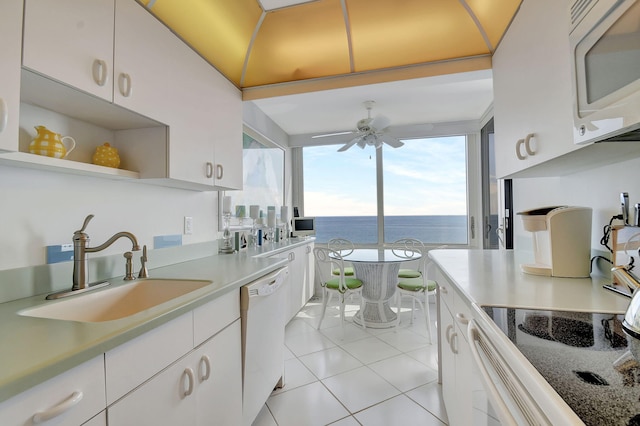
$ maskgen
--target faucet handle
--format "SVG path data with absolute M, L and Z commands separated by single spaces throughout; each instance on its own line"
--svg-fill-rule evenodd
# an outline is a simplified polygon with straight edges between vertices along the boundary
M 140 259 L 141 261 L 141 268 L 138 275 L 138 278 L 148 278 L 148 270 L 146 264 L 148 260 L 147 253 L 147 247 L 145 244 L 143 247 L 143 253 Z
M 133 274 L 133 270 L 132 261 L 133 253 L 130 251 L 126 252 L 125 252 L 123 256 L 124 256 L 126 260 L 125 275 L 124 280 L 134 280 L 135 278 Z
M 83 233 L 86 228 L 87 227 L 89 222 L 94 216 L 93 214 L 89 214 L 85 219 L 84 221 L 81 229 L 77 231 L 74 232 L 76 233 Z

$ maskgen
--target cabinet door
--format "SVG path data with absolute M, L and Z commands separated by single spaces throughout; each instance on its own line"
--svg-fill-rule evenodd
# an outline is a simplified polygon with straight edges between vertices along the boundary
M 197 402 L 197 425 L 205 426 L 213 423 L 221 425 L 240 425 L 242 421 L 242 381 L 241 358 L 241 334 L 240 319 L 236 321 L 194 351 L 197 379 L 197 384 L 195 393 Z
M 215 166 L 214 162 L 215 144 L 219 137 L 220 130 L 214 120 L 215 113 L 214 106 L 218 101 L 211 77 L 216 71 L 190 48 L 176 37 L 167 47 L 173 52 L 171 62 L 167 64 L 168 79 L 171 83 L 167 85 L 168 97 L 171 101 L 168 107 L 171 111 L 169 135 L 169 178 L 206 185 L 213 189 Z
M 104 361 L 102 356 L 97 357 L 28 390 L 10 399 L 3 401 L 0 405 L 0 423 L 4 426 L 37 424 L 33 415 L 38 415 L 41 423 L 53 426 L 78 425 L 87 421 L 105 409 L 105 386 Z
M 215 169 L 214 174 L 216 187 L 222 189 L 243 189 L 243 154 L 242 103 L 240 91 L 221 75 L 217 73 L 210 76 L 215 90 L 214 95 L 215 103 L 209 119 L 215 131 Z
M 86 92 L 110 101 L 112 100 L 114 11 L 114 0 L 25 0 L 23 65 L 28 68 Z
M 313 251 L 314 244 L 312 243 L 305 246 L 303 252 L 300 254 L 304 256 L 304 261 L 302 266 L 303 270 L 302 272 L 304 285 L 303 292 L 303 302 L 301 307 L 309 301 L 314 294 L 314 274 L 315 264 L 314 260 Z
M 19 110 L 20 96 L 20 72 L 22 24 L 22 0 L 3 0 L 0 4 L 0 39 L 4 42 L 0 43 L 0 55 L 2 59 L 0 63 L 0 107 L 0 150 L 14 151 L 18 149 Z
M 493 57 L 493 71 L 496 165 L 497 176 L 502 177 L 525 169 L 579 148 L 573 144 L 570 66 L 567 11 L 567 0 L 524 1 Z M 536 154 L 528 155 L 522 146 L 520 151 L 525 157 L 522 161 L 516 157 L 516 145 L 518 140 L 523 139 L 530 133 L 535 134 L 531 145 Z M 540 22 L 544 22 L 544 31 L 540 31 Z
M 167 86 L 174 84 L 168 77 L 167 64 L 173 61 L 171 47 L 175 37 L 169 30 L 138 3 L 130 0 L 116 0 L 115 15 L 114 72 L 113 82 L 114 92 L 113 98 L 115 103 L 140 114 L 170 125 L 170 111 L 167 106 L 172 101 L 167 95 Z
M 442 382 L 442 389 L 443 399 L 446 406 L 450 424 L 453 425 L 460 424 L 455 422 L 457 414 L 455 389 L 456 385 L 455 362 L 455 356 L 451 342 L 455 334 L 455 326 L 452 315 L 446 305 L 441 300 L 440 318 L 438 318 L 441 343 L 441 353 L 440 366 Z
M 179 360 L 141 386 L 125 396 L 107 409 L 109 426 L 152 425 L 157 426 L 194 425 L 196 421 L 196 399 L 194 394 L 196 390 L 197 380 L 195 372 L 188 356 Z

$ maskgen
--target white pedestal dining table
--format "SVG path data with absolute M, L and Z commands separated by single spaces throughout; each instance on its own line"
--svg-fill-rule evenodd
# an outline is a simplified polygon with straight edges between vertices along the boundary
M 397 316 L 390 306 L 390 301 L 394 297 L 398 280 L 398 273 L 402 262 L 416 260 L 421 257 L 421 253 L 395 249 L 355 249 L 347 255 L 343 255 L 344 261 L 351 262 L 354 269 L 355 276 L 363 282 L 362 294 L 364 301 L 363 314 L 354 316 L 354 322 L 362 326 L 360 318 L 364 318 L 365 327 L 376 328 L 389 328 L 395 326 Z

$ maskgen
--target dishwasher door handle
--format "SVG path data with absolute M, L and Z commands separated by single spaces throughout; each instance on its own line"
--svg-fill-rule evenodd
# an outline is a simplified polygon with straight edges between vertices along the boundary
M 264 277 L 257 282 L 249 286 L 249 297 L 268 296 L 276 292 L 282 285 L 288 276 L 289 272 L 288 268 L 284 268 Z

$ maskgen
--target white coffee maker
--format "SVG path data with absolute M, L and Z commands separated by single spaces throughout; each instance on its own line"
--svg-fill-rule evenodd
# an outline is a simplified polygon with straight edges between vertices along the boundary
M 531 274 L 558 277 L 586 278 L 590 276 L 592 209 L 587 207 L 555 206 L 529 210 L 517 213 L 522 217 L 525 230 L 532 232 L 535 264 L 522 264 L 521 268 L 523 272 Z

